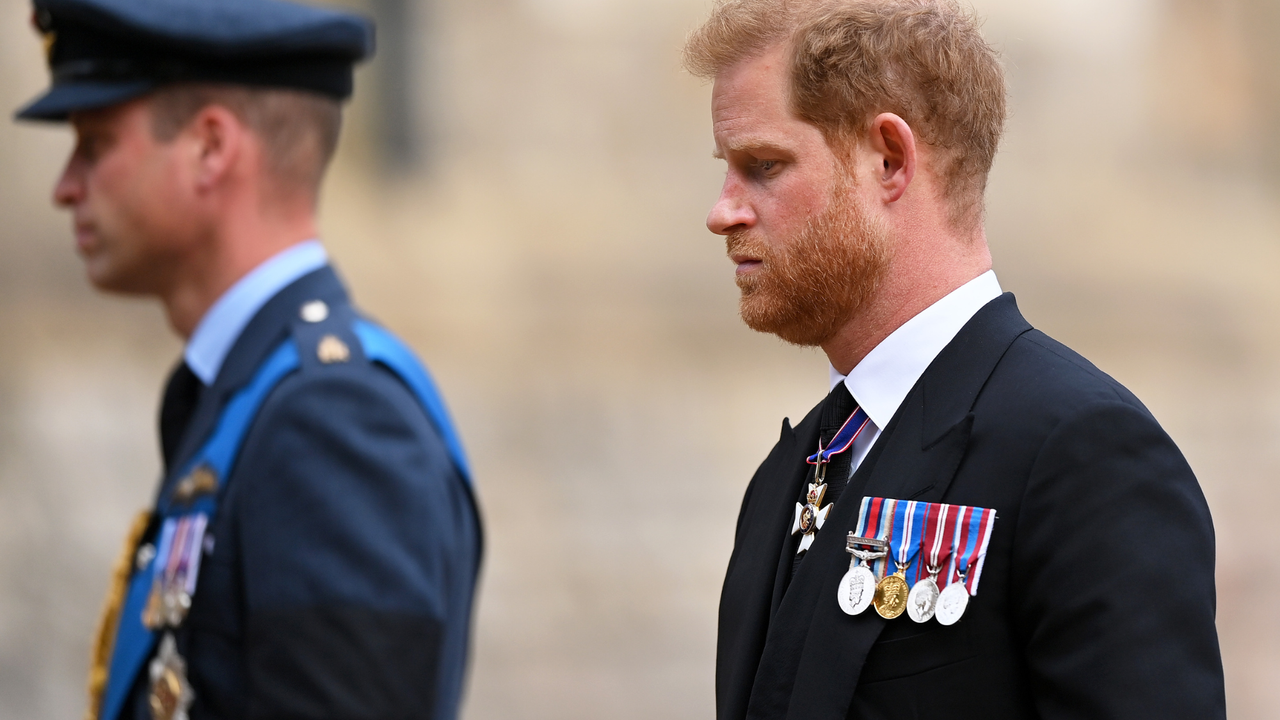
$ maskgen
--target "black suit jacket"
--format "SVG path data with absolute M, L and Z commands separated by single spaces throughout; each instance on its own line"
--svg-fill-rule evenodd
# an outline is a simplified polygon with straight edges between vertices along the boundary
M 789 584 L 784 583 L 796 545 L 788 530 L 806 471 L 804 457 L 818 445 L 817 408 L 793 429 L 784 421 L 781 437 L 746 489 L 720 603 L 716 688 L 718 720 L 781 718 L 816 720 L 847 718 L 1001 719 L 1225 718 L 1223 678 L 1215 626 L 1214 539 L 1209 511 L 1195 477 L 1179 451 L 1142 404 L 1121 385 L 1070 350 L 1027 325 L 1008 293 L 980 310 L 925 371 L 852 478 Z M 872 610 L 850 617 L 837 607 L 837 585 L 850 565 L 844 537 L 856 525 L 859 501 L 863 495 L 970 505 L 998 510 L 979 589 L 961 620 L 954 626 L 881 618 Z
M 336 274 L 327 267 L 304 276 L 277 294 L 255 315 L 232 348 L 213 386 L 203 392 L 158 493 L 163 498 L 211 432 L 231 396 L 248 382 L 268 354 L 293 334 L 303 365 L 267 395 L 224 486 L 219 509 L 210 526 L 214 550 L 204 557 L 190 614 L 176 635 L 195 694 L 191 720 L 305 718 L 324 719 L 455 718 L 462 691 L 472 600 L 481 551 L 481 529 L 471 489 L 452 462 L 441 437 L 412 392 L 392 371 L 365 358 L 351 329 L 352 307 Z M 150 720 L 147 671 L 143 666 L 121 718 Z M 325 364 L 316 359 L 319 334 L 337 334 L 352 351 L 348 362 Z M 298 309 L 313 299 L 329 304 L 329 318 L 319 323 L 302 323 Z

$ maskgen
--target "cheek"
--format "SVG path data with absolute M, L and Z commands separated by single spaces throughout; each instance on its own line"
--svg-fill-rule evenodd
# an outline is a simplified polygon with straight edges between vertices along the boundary
M 169 153 L 159 152 L 140 165 L 129 187 L 129 206 L 136 224 L 149 234 L 172 239 L 181 233 L 188 217 L 189 195 L 185 190 L 188 186 L 181 172 L 181 166 Z
M 810 182 L 794 181 L 779 186 L 767 199 L 767 212 L 763 213 L 767 217 L 773 217 L 772 230 L 778 234 L 790 235 L 800 230 L 812 218 L 819 216 L 828 207 L 830 200 L 829 191 Z

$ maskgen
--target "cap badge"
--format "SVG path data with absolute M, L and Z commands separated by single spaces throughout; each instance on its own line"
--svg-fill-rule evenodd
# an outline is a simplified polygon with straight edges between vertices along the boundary
M 56 32 L 53 31 L 52 17 L 48 10 L 42 9 L 32 11 L 31 24 L 41 36 L 45 56 L 47 62 L 51 62 L 56 40 Z

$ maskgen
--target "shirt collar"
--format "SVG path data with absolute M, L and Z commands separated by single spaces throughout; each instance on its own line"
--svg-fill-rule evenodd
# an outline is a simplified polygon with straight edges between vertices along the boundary
M 1001 295 L 1002 291 L 994 272 L 990 270 L 956 289 L 900 326 L 871 351 L 846 377 L 832 367 L 830 371 L 831 387 L 842 381 L 878 429 L 886 427 L 910 391 L 933 360 L 984 305 Z
M 311 239 L 289 247 L 266 260 L 239 280 L 216 301 L 201 319 L 186 345 L 184 359 L 195 375 L 207 386 L 212 385 L 227 355 L 245 327 L 264 305 L 281 290 L 299 278 L 328 264 L 327 253 L 318 240 Z

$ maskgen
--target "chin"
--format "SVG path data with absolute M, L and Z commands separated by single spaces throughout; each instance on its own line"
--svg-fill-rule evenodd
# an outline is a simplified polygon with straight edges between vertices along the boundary
M 110 264 L 100 259 L 86 261 L 85 275 L 91 285 L 99 291 L 116 294 L 136 295 L 145 293 L 136 282 L 132 282 L 128 275 L 112 268 Z

